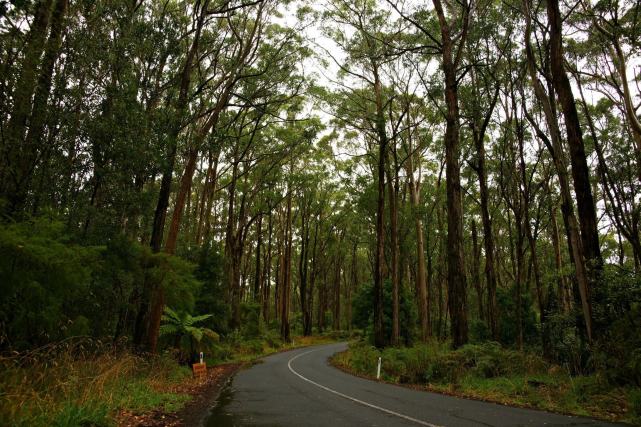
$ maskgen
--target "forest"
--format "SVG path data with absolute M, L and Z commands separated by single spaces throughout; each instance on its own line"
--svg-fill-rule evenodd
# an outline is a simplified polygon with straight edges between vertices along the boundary
M 38 408 L 8 404 L 28 366 L 65 351 L 98 358 L 116 351 L 136 360 L 144 355 L 169 366 L 185 366 L 199 350 L 218 361 L 230 359 L 238 348 L 288 345 L 311 336 L 358 341 L 339 362 L 359 371 L 358 359 L 368 353 L 365 371 L 380 353 L 398 361 L 417 349 L 438 349 L 443 364 L 471 349 L 494 354 L 495 365 L 508 353 L 521 369 L 530 356 L 572 378 L 592 378 L 588 401 L 613 389 L 620 398 L 607 411 L 612 419 L 641 422 L 641 6 L 636 0 L 323 0 L 0 0 L 0 363 L 0 417 L 34 426 Z M 412 376 L 406 359 L 402 374 L 383 366 L 399 382 L 429 382 L 424 375 Z M 44 396 L 46 384 L 33 382 Z M 443 384 L 455 382 L 445 374 Z

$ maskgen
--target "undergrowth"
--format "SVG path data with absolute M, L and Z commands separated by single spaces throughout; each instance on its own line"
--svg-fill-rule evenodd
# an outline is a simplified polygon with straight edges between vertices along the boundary
M 348 350 L 335 356 L 331 362 L 346 370 L 369 377 L 375 376 L 379 356 L 382 360 L 381 375 L 383 380 L 394 383 L 422 385 L 429 390 L 479 399 L 564 413 L 632 423 L 641 426 L 641 389 L 631 386 L 621 386 L 610 383 L 603 374 L 571 376 L 566 369 L 547 362 L 535 354 L 505 349 L 495 342 L 476 345 L 467 345 L 457 350 L 451 350 L 447 343 L 434 342 L 406 348 L 387 348 L 381 351 L 362 342 L 351 345 Z
M 87 339 L 69 339 L 60 343 L 52 344 L 26 353 L 0 357 L 0 419 L 12 426 L 72 426 L 89 425 L 104 426 L 111 425 L 114 412 L 121 409 L 140 411 L 156 408 L 162 408 L 168 411 L 178 410 L 188 400 L 188 396 L 177 392 L 176 388 L 190 373 L 188 368 L 180 365 L 171 358 L 164 356 L 140 357 L 124 349 Z
M 120 411 L 125 410 L 140 413 L 154 409 L 170 412 L 178 411 L 191 399 L 182 386 L 192 381 L 191 369 L 187 366 L 180 365 L 171 354 L 142 356 L 134 354 L 125 346 L 114 345 L 87 338 L 72 338 L 27 352 L 0 356 L 0 426 L 30 427 L 47 426 L 65 427 L 78 426 L 111 426 L 115 424 L 114 417 Z M 296 337 L 290 343 L 283 343 L 274 331 L 267 331 L 264 336 L 248 339 L 239 334 L 233 334 L 220 342 L 206 357 L 209 366 L 227 362 L 245 362 L 279 351 L 298 347 L 332 342 L 346 337 L 341 333 L 330 333 L 318 336 Z

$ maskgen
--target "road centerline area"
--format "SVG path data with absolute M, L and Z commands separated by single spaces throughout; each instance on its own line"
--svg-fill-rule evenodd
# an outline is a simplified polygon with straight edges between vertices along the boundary
M 614 424 L 582 417 L 575 417 L 461 398 L 396 386 L 381 382 L 367 380 L 348 374 L 329 365 L 327 361 L 331 356 L 348 348 L 346 343 L 336 343 L 270 355 L 249 369 L 240 371 L 234 378 L 225 397 L 205 424 L 208 427 L 376 427 L 404 427 L 411 426 L 440 427 L 528 427 L 555 426 L 615 427 Z
M 431 427 L 443 427 L 402 414 L 350 396 L 314 381 L 304 376 L 292 368 L 292 362 L 297 359 L 313 352 L 318 351 L 318 349 L 314 349 L 297 355 L 289 359 L 287 366 L 288 366 L 289 371 L 301 379 L 317 387 L 341 397 L 367 407 L 380 411 L 389 415 L 395 416 L 422 426 Z

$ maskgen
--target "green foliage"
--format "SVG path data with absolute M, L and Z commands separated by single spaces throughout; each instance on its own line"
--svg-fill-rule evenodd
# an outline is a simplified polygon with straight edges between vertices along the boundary
M 628 395 L 628 399 L 630 406 L 631 415 L 637 420 L 635 421 L 641 421 L 641 389 L 635 389 L 630 391 Z
M 470 342 L 475 343 L 480 343 L 485 342 L 491 339 L 491 332 L 489 327 L 485 321 L 478 319 L 473 319 L 470 323 L 469 330 L 470 338 Z
M 613 266 L 606 266 L 603 279 L 595 292 L 594 317 L 599 333 L 590 362 L 592 368 L 607 375 L 609 381 L 622 385 L 629 384 L 641 386 L 641 276 L 629 271 Z
M 194 266 L 187 261 L 164 253 L 153 254 L 148 247 L 117 235 L 101 247 L 78 245 L 59 221 L 37 217 L 23 222 L 9 224 L 0 228 L 0 290 L 3 296 L 0 302 L 0 347 L 19 350 L 74 336 L 85 335 L 100 337 L 106 336 L 119 337 L 133 334 L 135 315 L 140 306 L 140 299 L 152 286 L 164 287 L 167 304 L 183 311 L 192 310 L 200 284 L 193 275 Z
M 196 316 L 192 316 L 187 313 L 179 313 L 166 306 L 162 318 L 163 323 L 160 328 L 160 335 L 168 335 L 174 338 L 174 343 L 180 350 L 185 349 L 185 345 L 184 341 L 187 340 L 188 348 L 191 358 L 195 357 L 194 353 L 201 350 L 201 343 L 205 345 L 219 341 L 219 335 L 211 329 L 205 327 L 197 326 L 197 324 L 203 322 L 213 316 L 211 314 Z
M 477 345 L 467 345 L 453 351 L 448 342 L 432 342 L 405 348 L 386 348 L 381 351 L 364 342 L 353 343 L 347 351 L 334 356 L 332 362 L 351 371 L 371 377 L 375 376 L 378 358 L 382 358 L 381 379 L 393 382 L 414 384 L 428 387 L 429 389 L 508 404 L 525 405 L 555 411 L 635 422 L 639 417 L 641 406 L 641 395 L 638 387 L 619 388 L 598 375 L 571 377 L 567 371 L 544 360 L 536 354 L 503 348 L 497 343 L 490 342 Z M 628 417 L 625 412 L 626 406 L 630 413 Z
M 35 219 L 27 222 L 10 224 L 0 227 L 0 313 L 0 347 L 23 348 L 34 345 L 41 345 L 52 340 L 62 339 L 70 333 L 69 328 L 76 322 L 82 322 L 78 316 L 91 311 L 92 307 L 86 307 L 85 302 L 91 291 L 92 266 L 96 265 L 99 253 L 97 248 L 82 247 L 72 242 L 69 236 L 65 234 L 61 223 L 44 219 Z
M 498 308 L 500 315 L 499 321 L 500 329 L 500 341 L 504 344 L 516 344 L 518 336 L 518 320 L 516 301 L 516 285 L 512 285 L 509 289 L 497 288 L 497 298 Z M 539 338 L 537 325 L 538 321 L 534 306 L 532 295 L 524 289 L 521 296 L 521 306 L 523 330 L 524 342 L 534 343 L 538 342 Z
M 223 334 L 228 333 L 229 317 L 231 312 L 230 307 L 226 302 L 227 287 L 223 280 L 223 271 L 224 259 L 222 253 L 216 245 L 212 243 L 204 245 L 197 251 L 188 255 L 189 259 L 196 263 L 197 267 L 194 273 L 195 277 L 203 284 L 197 294 L 195 306 L 195 313 L 202 314 L 211 313 L 212 317 L 206 321 L 206 325 L 211 329 Z
M 451 350 L 446 343 L 431 342 L 404 348 L 386 348 L 381 352 L 364 344 L 353 345 L 350 349 L 350 359 L 353 367 L 360 372 L 371 373 L 375 368 L 378 356 L 382 356 L 382 374 L 387 378 L 404 383 L 435 383 L 446 384 L 459 382 L 464 375 L 472 375 L 479 378 L 494 378 L 504 376 L 524 375 L 530 373 L 545 371 L 548 365 L 541 359 L 532 355 L 504 349 L 497 343 L 489 342 L 477 345 L 467 345 L 455 351 Z
M 373 335 L 373 283 L 365 283 L 359 287 L 353 298 L 353 325 L 358 328 L 363 329 L 371 339 Z M 407 286 L 401 286 L 399 290 L 399 319 L 401 326 L 401 338 L 407 345 L 413 341 L 415 333 L 417 314 L 413 296 Z M 383 318 L 384 330 L 388 340 L 390 339 L 392 328 L 392 285 L 390 280 L 384 281 L 383 300 L 384 314 Z
M 249 303 L 241 303 L 241 316 L 242 334 L 245 338 L 252 339 L 258 338 L 262 334 L 263 328 L 261 314 L 261 305 L 257 303 Z

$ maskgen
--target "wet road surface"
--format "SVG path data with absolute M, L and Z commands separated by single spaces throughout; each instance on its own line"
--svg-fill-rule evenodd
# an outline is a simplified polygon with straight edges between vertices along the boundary
M 560 415 L 541 411 L 517 408 L 420 391 L 359 378 L 345 373 L 329 365 L 328 357 L 347 348 L 346 343 L 340 343 L 299 349 L 277 354 L 264 358 L 262 362 L 246 370 L 240 371 L 223 391 L 210 417 L 205 423 L 205 427 L 229 427 L 248 426 L 281 427 L 320 426 L 327 427 L 350 426 L 425 426 L 430 427 L 443 426 L 452 427 L 493 426 L 497 427 L 518 426 L 613 426 L 617 425 L 584 418 Z

